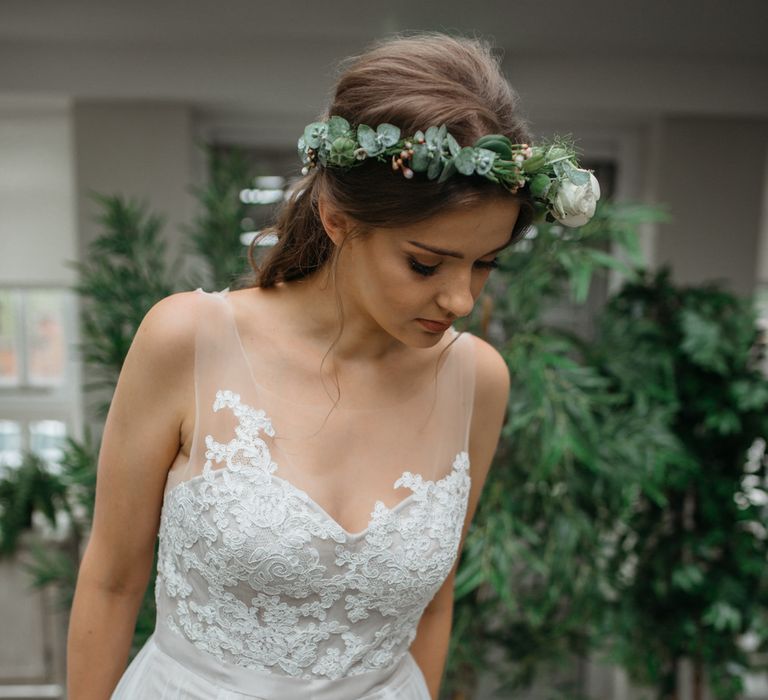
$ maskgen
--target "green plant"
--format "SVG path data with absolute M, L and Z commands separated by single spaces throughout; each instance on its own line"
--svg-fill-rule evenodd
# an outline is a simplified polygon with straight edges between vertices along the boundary
M 616 544 L 611 567 L 615 573 L 606 630 L 612 641 L 611 657 L 625 666 L 636 680 L 656 686 L 659 699 L 677 698 L 676 669 L 679 660 L 687 656 L 694 663 L 698 699 L 705 674 L 715 697 L 730 700 L 742 692 L 742 671 L 754 664 L 740 641 L 749 632 L 757 649 L 768 649 L 768 593 L 766 515 L 768 464 L 764 443 L 768 435 L 768 382 L 759 369 L 760 349 L 756 342 L 758 332 L 751 300 L 739 298 L 714 284 L 683 287 L 673 285 L 668 268 L 626 285 L 609 303 L 601 322 L 599 338 L 592 349 L 594 361 L 616 389 L 628 398 L 626 408 L 648 412 L 666 406 L 667 422 L 682 446 L 681 458 L 657 474 L 655 492 L 637 492 Z
M 756 531 L 765 519 L 756 505 L 719 507 L 732 496 L 748 498 L 735 466 L 760 430 L 764 391 L 751 369 L 740 374 L 752 326 L 734 303 L 714 304 L 720 316 L 692 305 L 676 320 L 679 335 L 664 336 L 659 327 L 646 338 L 641 331 L 660 321 L 649 311 L 644 323 L 629 323 L 617 305 L 611 306 L 597 342 L 544 322 L 548 310 L 568 294 L 577 304 L 586 301 L 594 275 L 616 268 L 642 287 L 636 231 L 642 223 L 660 218 L 658 210 L 604 203 L 589 224 L 577 230 L 546 223 L 506 254 L 485 298 L 466 326 L 497 345 L 510 366 L 513 378 L 508 415 L 496 460 L 468 536 L 456 583 L 456 602 L 445 692 L 470 694 L 483 667 L 497 671 L 502 688 L 512 692 L 529 684 L 547 664 L 584 655 L 609 635 L 618 660 L 646 683 L 666 683 L 669 659 L 688 653 L 710 668 L 713 685 L 724 693 L 733 679 L 731 662 L 742 663 L 732 643 L 750 620 L 760 639 L 766 639 L 765 590 L 759 547 L 738 529 Z M 104 231 L 92 245 L 77 288 L 83 299 L 83 355 L 93 379 L 86 388 L 112 391 L 134 333 L 149 307 L 181 285 L 165 261 L 161 219 L 122 197 L 99 197 Z M 59 481 L 39 488 L 44 497 L 26 501 L 45 513 L 63 509 L 72 515 L 76 543 L 68 553 L 35 548 L 32 569 L 37 585 L 59 584 L 65 601 L 72 597 L 80 546 L 92 517 L 98 445 L 89 439 L 68 444 Z M 226 286 L 242 271 L 243 257 L 239 239 L 241 203 L 233 200 L 246 178 L 245 162 L 235 157 L 212 162 L 212 186 L 197 191 L 204 212 L 189 231 L 193 250 L 205 260 L 215 289 Z M 713 643 L 697 657 L 691 645 L 655 647 L 654 657 L 645 653 L 657 640 L 634 624 L 644 615 L 663 614 L 663 578 L 698 602 L 673 621 L 692 643 L 691 629 L 702 629 Z M 651 529 L 669 518 L 686 523 L 692 485 L 696 528 L 685 536 L 683 549 Z M 137 621 L 134 652 L 154 626 L 153 589 L 149 587 Z M 728 443 L 720 481 L 705 479 L 703 464 Z M 579 698 L 579 688 L 565 680 L 551 691 L 551 698 Z M 654 566 L 658 546 L 662 563 L 678 556 L 686 555 L 672 575 Z M 706 560 L 715 570 L 704 599 L 698 600 Z M 681 393 L 677 351 L 696 372 L 684 372 L 686 393 Z M 11 514 L 7 531 L 24 529 L 31 519 Z M 630 264 L 606 250 L 609 245 L 625 248 Z M 701 434 L 708 436 L 703 454 L 690 447 Z M 764 478 L 765 456 L 747 478 Z M 500 649 L 508 664 L 498 665 L 490 653 Z M 701 392 L 715 378 L 717 391 Z M 714 521 L 727 535 L 718 541 Z M 104 416 L 110 400 L 98 406 Z M 633 560 L 635 576 L 626 575 Z
M 90 429 L 86 427 L 83 440 L 78 441 L 70 437 L 66 439 L 60 462 L 60 472 L 55 477 L 64 496 L 59 508 L 66 513 L 68 532 L 65 548 L 45 546 L 37 542 L 30 547 L 31 559 L 26 565 L 35 587 L 53 586 L 57 592 L 61 609 L 68 610 L 71 606 L 83 544 L 93 518 L 98 450 Z
M 89 244 L 86 261 L 69 263 L 80 275 L 74 288 L 82 298 L 80 351 L 87 370 L 86 391 L 101 391 L 107 397 L 89 407 L 97 418 L 105 418 L 117 380 L 134 335 L 147 311 L 159 300 L 186 286 L 178 279 L 179 261 L 170 262 L 166 256 L 167 245 L 162 233 L 165 218 L 148 212 L 146 204 L 117 195 L 91 194 L 102 209 L 96 220 L 102 225 L 99 235 Z M 21 468 L 7 469 L 0 479 L 0 554 L 16 552 L 19 535 L 32 526 L 32 513 L 41 512 L 53 527 L 57 521 L 57 513 L 64 513 L 70 529 L 64 549 L 33 541 L 26 566 L 34 586 L 55 586 L 63 609 L 70 609 L 83 545 L 93 518 L 97 465 L 100 446 L 87 425 L 82 440 L 67 438 L 58 473 L 53 474 L 35 454 L 26 454 Z M 236 194 L 247 184 L 245 155 L 241 151 L 216 156 L 211 150 L 210 186 L 196 190 L 202 210 L 192 234 L 192 248 L 208 267 L 217 289 L 226 285 L 243 264 L 243 247 L 238 238 L 242 207 Z M 135 654 L 155 627 L 154 583 L 151 579 L 139 611 L 131 651 Z
M 28 452 L 23 455 L 22 464 L 18 468 L 7 467 L 6 472 L 0 483 L 0 555 L 10 555 L 16 550 L 19 537 L 32 527 L 33 513 L 40 512 L 53 528 L 57 527 L 57 515 L 59 511 L 69 512 L 69 504 L 66 498 L 66 488 L 61 479 L 50 471 L 45 461 L 34 453 Z
M 81 322 L 83 341 L 79 347 L 87 372 L 86 391 L 106 390 L 110 395 L 91 408 L 98 417 L 104 418 L 126 354 L 142 318 L 154 303 L 174 291 L 173 275 L 170 271 L 178 268 L 178 263 L 170 265 L 166 258 L 166 243 L 160 235 L 164 221 L 163 217 L 146 213 L 147 206 L 120 196 L 110 197 L 93 193 L 93 198 L 102 206 L 102 213 L 96 218 L 105 231 L 89 244 L 85 262 L 72 262 L 68 264 L 79 272 L 79 281 L 74 287 L 82 299 Z
M 545 666 L 559 660 L 576 661 L 592 647 L 611 574 L 608 554 L 616 525 L 626 516 L 636 490 L 655 492 L 656 472 L 677 457 L 679 447 L 666 422 L 666 406 L 639 413 L 586 356 L 590 341 L 544 321 L 548 309 L 568 295 L 577 303 L 585 301 L 593 274 L 614 267 L 633 277 L 633 267 L 603 250 L 611 242 L 624 248 L 635 265 L 640 261 L 635 231 L 641 223 L 661 218 L 661 211 L 637 206 L 603 204 L 590 224 L 575 230 L 553 225 L 539 225 L 535 237 L 521 242 L 503 257 L 500 272 L 488 289 L 494 305 L 490 315 L 484 303 L 468 325 L 479 335 L 490 335 L 510 367 L 512 381 L 508 414 L 498 451 L 465 546 L 456 582 L 455 625 L 447 672 L 446 693 L 472 694 L 478 673 L 487 668 L 499 679 L 500 691 L 510 693 L 530 685 Z M 579 688 L 563 685 L 558 697 L 579 698 Z M 507 663 L 500 665 L 492 653 L 500 650 Z
M 187 237 L 185 249 L 204 261 L 207 269 L 203 279 L 192 279 L 185 283 L 186 289 L 210 284 L 213 289 L 219 290 L 232 285 L 242 273 L 247 264 L 244 245 L 241 241 L 242 221 L 246 217 L 247 207 L 242 201 L 239 194 L 252 178 L 252 167 L 243 149 L 233 149 L 222 151 L 207 146 L 206 150 L 209 166 L 209 176 L 205 186 L 191 188 L 200 205 L 199 212 L 192 225 L 184 227 Z

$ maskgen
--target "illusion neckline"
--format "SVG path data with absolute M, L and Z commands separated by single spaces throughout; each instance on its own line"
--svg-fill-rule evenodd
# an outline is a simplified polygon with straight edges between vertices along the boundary
M 345 539 L 354 541 L 364 538 L 372 529 L 381 515 L 380 504 L 386 514 L 393 514 L 399 512 L 408 503 L 415 500 L 416 493 L 412 488 L 410 493 L 392 506 L 388 506 L 380 499 L 376 499 L 367 524 L 364 529 L 356 532 L 350 532 L 306 491 L 285 478 L 273 472 L 266 474 L 272 482 L 281 484 L 325 519 L 334 527 L 344 535 Z M 423 483 L 433 488 L 440 484 L 445 482 L 454 474 L 459 471 L 460 461 L 465 454 L 468 463 L 469 454 L 465 450 L 461 450 L 453 457 L 450 470 L 442 476 L 436 479 L 426 479 L 421 477 Z M 164 500 L 168 499 L 183 487 L 187 487 L 206 480 L 206 473 L 202 472 L 173 486 L 164 493 Z M 220 479 L 217 475 L 229 472 L 231 477 L 232 472 L 227 466 L 210 470 L 210 474 Z M 397 489 L 396 483 L 408 473 L 419 476 L 406 468 L 393 483 L 392 490 Z M 236 473 L 248 472 L 249 468 L 240 468 Z M 471 480 L 468 466 L 465 470 L 467 478 Z M 249 469 L 262 469 L 259 467 L 252 467 Z
M 267 394 L 285 404 L 321 411 L 332 411 L 354 414 L 373 413 L 400 409 L 425 397 L 426 392 L 418 392 L 400 400 L 384 406 L 370 407 L 352 407 L 333 405 L 330 396 L 328 403 L 313 403 L 288 399 L 282 394 L 262 384 L 258 381 L 237 324 L 234 308 L 231 301 L 229 287 L 219 291 L 207 292 L 198 286 L 197 291 L 203 294 L 216 296 L 222 300 L 228 313 L 232 331 L 239 349 L 240 356 L 246 368 L 252 383 L 257 390 Z M 446 357 L 437 373 L 434 393 L 437 394 L 437 384 L 450 358 Z M 450 330 L 456 338 L 452 344 L 461 341 L 461 337 L 467 333 L 457 331 L 451 325 Z

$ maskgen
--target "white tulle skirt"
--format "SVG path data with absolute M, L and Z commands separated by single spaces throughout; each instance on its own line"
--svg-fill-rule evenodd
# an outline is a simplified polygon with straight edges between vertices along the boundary
M 337 680 L 321 679 L 307 681 L 222 663 L 208 653 L 202 651 L 170 630 L 159 628 L 150 638 L 128 667 L 111 696 L 113 700 L 431 700 L 423 674 L 411 654 L 407 653 L 392 667 Z

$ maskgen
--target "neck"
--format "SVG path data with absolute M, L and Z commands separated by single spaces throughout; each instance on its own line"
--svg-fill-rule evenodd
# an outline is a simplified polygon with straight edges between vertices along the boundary
M 336 340 L 329 359 L 333 358 L 337 363 L 350 364 L 369 364 L 373 362 L 381 362 L 401 356 L 406 346 L 381 328 L 361 307 L 350 282 L 338 268 L 335 276 L 331 274 L 330 265 L 325 266 L 306 278 L 278 284 L 274 291 L 284 299 L 294 332 L 306 338 L 324 351 Z

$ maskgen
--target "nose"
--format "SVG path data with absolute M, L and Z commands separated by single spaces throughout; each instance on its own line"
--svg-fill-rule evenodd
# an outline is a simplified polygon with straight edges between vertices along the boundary
M 466 316 L 470 314 L 473 308 L 475 300 L 469 279 L 465 278 L 463 274 L 446 281 L 445 285 L 441 289 L 436 300 L 441 309 L 452 318 Z

